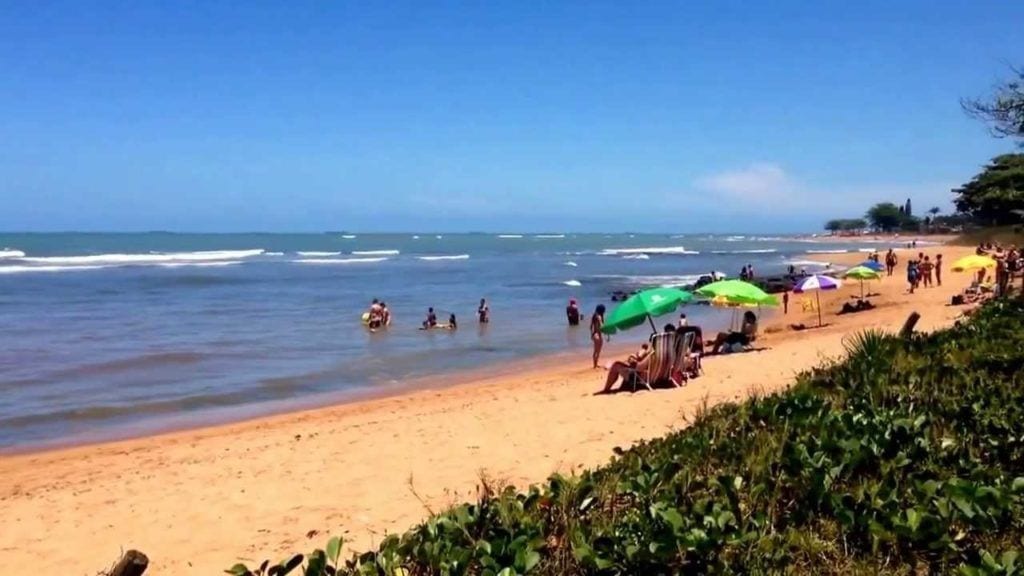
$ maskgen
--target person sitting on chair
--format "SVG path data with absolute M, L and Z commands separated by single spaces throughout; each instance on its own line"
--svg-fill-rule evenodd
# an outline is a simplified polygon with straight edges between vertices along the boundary
M 731 347 L 736 344 L 747 346 L 751 344 L 757 338 L 757 317 L 753 312 L 748 310 L 744 314 L 741 329 L 739 332 L 732 331 L 727 333 L 719 333 L 712 344 L 712 354 L 718 354 L 723 346 L 727 345 Z

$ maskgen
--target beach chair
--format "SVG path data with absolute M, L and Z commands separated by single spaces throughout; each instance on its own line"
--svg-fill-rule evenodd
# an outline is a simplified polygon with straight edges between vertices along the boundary
M 691 337 L 689 347 L 681 347 L 680 350 L 686 350 L 688 355 L 687 360 L 689 369 L 687 373 L 692 377 L 697 377 L 703 373 L 702 362 L 702 358 L 704 351 L 704 343 L 702 331 L 699 326 L 687 326 L 677 330 L 677 334 L 685 335 L 690 333 Z
M 676 346 L 676 333 L 658 333 L 651 338 L 651 344 L 652 350 L 651 355 L 644 369 L 634 370 L 634 377 L 630 379 L 634 392 L 640 385 L 652 391 L 654 385 L 670 378 L 670 373 L 675 362 L 677 346 Z
M 672 369 L 669 374 L 669 379 L 672 384 L 678 387 L 684 385 L 688 380 L 690 375 L 694 373 L 697 360 L 695 353 L 693 351 L 693 345 L 696 333 L 691 331 L 677 334 L 676 345 L 675 358 Z

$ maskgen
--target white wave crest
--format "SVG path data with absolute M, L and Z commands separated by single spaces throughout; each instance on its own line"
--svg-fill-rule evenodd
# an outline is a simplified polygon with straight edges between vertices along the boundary
M 695 283 L 699 278 L 706 274 L 694 274 L 692 275 L 603 275 L 595 276 L 596 278 L 609 279 L 615 280 L 627 286 L 640 287 L 658 286 L 663 287 L 679 287 L 689 285 Z
M 392 256 L 401 254 L 399 250 L 366 250 L 364 251 L 353 251 L 351 255 L 358 256 Z
M 341 254 L 341 252 L 319 251 L 298 251 L 296 254 L 300 256 L 309 257 L 320 257 L 337 256 Z
M 523 238 L 523 235 L 519 234 L 502 234 L 497 236 L 498 238 L 505 239 L 516 239 Z
M 600 251 L 599 254 L 607 256 L 612 255 L 641 254 L 652 255 L 660 254 L 673 255 L 696 255 L 700 252 L 687 250 L 682 246 L 674 246 L 672 247 L 655 247 L 633 248 L 625 248 L 605 249 Z
M 459 255 L 444 255 L 426 256 L 422 256 L 416 257 L 420 260 L 425 261 L 436 261 L 459 260 L 465 260 L 470 258 L 470 254 L 463 254 Z
M 711 252 L 714 254 L 759 254 L 776 253 L 778 249 L 751 249 L 749 250 L 715 250 Z
M 847 249 L 832 249 L 830 250 L 808 250 L 804 253 L 811 254 L 843 254 L 851 251 Z
M 563 264 L 566 266 L 573 267 L 577 267 L 578 265 L 576 262 L 572 261 L 568 261 Z
M 563 285 L 571 287 L 577 287 L 582 286 L 581 282 L 577 280 L 569 280 L 562 282 Z
M 21 261 L 45 265 L 60 265 L 73 266 L 96 265 L 148 265 L 173 262 L 198 262 L 236 260 L 258 256 L 264 254 L 264 250 L 259 249 L 251 250 L 231 250 L 165 253 L 131 254 L 123 254 L 119 253 L 77 256 L 26 257 Z
M 539 234 L 534 236 L 535 238 L 542 239 L 561 239 L 565 238 L 565 234 Z
M 622 256 L 623 259 L 646 260 L 650 260 L 650 255 L 643 253 L 639 254 L 627 254 Z
M 828 267 L 829 263 L 811 260 L 801 260 L 790 260 L 786 262 L 786 264 L 795 266 L 818 267 Z
M 358 237 L 355 235 L 348 234 L 340 236 L 344 239 L 354 239 Z
M 267 256 L 282 256 L 285 254 L 282 252 L 265 252 L 264 255 Z
M 53 272 L 76 271 L 93 270 L 114 267 L 109 265 L 62 266 L 36 266 L 15 265 L 11 266 L 0 266 L 0 274 L 11 274 L 41 272 Z
M 25 253 L 19 250 L 4 248 L 6 249 L 0 250 L 0 259 L 22 258 L 25 257 Z
M 228 261 L 195 262 L 169 262 L 156 264 L 157 266 L 169 268 L 186 267 L 217 267 L 237 265 L 243 262 L 240 260 Z
M 296 263 L 324 265 L 343 264 L 357 264 L 380 263 L 389 259 L 385 257 L 379 257 L 377 258 L 319 258 L 299 259 L 292 261 Z

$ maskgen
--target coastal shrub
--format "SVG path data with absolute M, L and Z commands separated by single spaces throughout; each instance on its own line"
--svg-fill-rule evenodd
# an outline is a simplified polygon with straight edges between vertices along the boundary
M 999 300 L 983 307 L 970 319 L 942 332 L 904 339 L 872 331 L 847 338 L 847 357 L 799 375 L 790 390 L 704 410 L 683 430 L 618 451 L 606 466 L 571 477 L 557 475 L 524 491 L 482 489 L 476 502 L 456 506 L 401 535 L 388 536 L 374 551 L 345 555 L 337 538 L 309 554 L 254 568 L 239 564 L 227 571 L 232 574 L 378 575 L 651 574 L 735 574 L 758 573 L 837 574 L 958 573 L 966 575 L 1023 574 L 1024 535 L 1024 304 Z

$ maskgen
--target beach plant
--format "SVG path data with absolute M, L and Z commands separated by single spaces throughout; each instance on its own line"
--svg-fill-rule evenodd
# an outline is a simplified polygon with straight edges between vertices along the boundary
M 988 303 L 969 319 L 941 332 L 906 339 L 870 330 L 846 339 L 846 357 L 801 374 L 787 391 L 703 409 L 684 429 L 616 451 L 607 465 L 570 476 L 556 475 L 523 491 L 483 486 L 475 502 L 454 506 L 400 535 L 390 535 L 373 550 L 345 555 L 339 538 L 330 540 L 324 548 L 252 569 L 239 563 L 227 572 L 238 575 L 491 575 L 741 574 L 758 573 L 841 574 L 959 573 L 965 575 L 1022 574 L 1024 563 L 1024 457 L 1024 303 L 1006 300 Z

